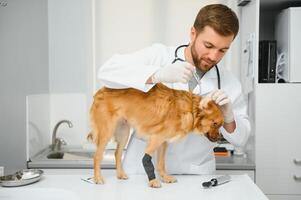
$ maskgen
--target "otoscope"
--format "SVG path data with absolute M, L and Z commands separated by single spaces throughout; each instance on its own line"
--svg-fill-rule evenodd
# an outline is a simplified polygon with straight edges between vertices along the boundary
M 219 185 L 229 182 L 231 179 L 232 178 L 228 175 L 224 175 L 219 177 L 214 178 L 207 182 L 203 182 L 202 185 L 205 188 L 210 188 L 210 187 Z

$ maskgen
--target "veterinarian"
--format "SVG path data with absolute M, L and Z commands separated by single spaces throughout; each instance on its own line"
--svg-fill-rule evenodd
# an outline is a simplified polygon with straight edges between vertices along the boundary
M 215 102 L 220 105 L 224 116 L 225 122 L 220 131 L 224 138 L 235 146 L 243 146 L 247 141 L 250 131 L 250 125 L 247 113 L 247 106 L 243 97 L 241 85 L 237 78 L 224 68 L 216 66 L 224 56 L 238 33 L 239 27 L 239 23 L 236 15 L 231 9 L 224 5 L 220 4 L 213 4 L 204 7 L 200 10 L 190 31 L 190 41 L 188 45 L 180 45 L 176 47 L 170 47 L 159 44 L 155 44 L 149 47 L 133 53 L 125 55 L 115 55 L 104 64 L 98 71 L 98 78 L 104 86 L 111 88 L 134 88 L 146 92 L 150 90 L 155 84 L 160 82 L 174 89 L 185 90 L 189 90 L 196 94 L 202 95 L 206 95 L 210 94 Z M 178 142 L 169 144 L 166 156 L 166 165 L 167 173 L 176 174 L 213 174 L 216 168 L 213 150 L 215 144 L 209 141 L 206 137 L 190 134 Z M 147 142 L 135 135 L 131 138 L 125 155 L 123 165 L 126 173 L 131 174 L 144 174 L 145 172 L 141 162 Z M 157 159 L 153 159 L 154 163 Z

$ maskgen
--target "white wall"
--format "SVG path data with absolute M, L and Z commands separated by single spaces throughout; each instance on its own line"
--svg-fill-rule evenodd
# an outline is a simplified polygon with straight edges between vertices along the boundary
M 48 0 L 48 30 L 49 52 L 49 88 L 51 93 L 61 93 L 76 92 L 87 93 L 90 81 L 89 78 L 89 72 L 92 71 L 92 8 L 90 0 Z
M 166 0 L 164 10 L 162 9 L 164 13 L 163 19 L 159 20 L 155 22 L 164 24 L 162 32 L 162 37 L 160 38 L 164 44 L 169 45 L 177 45 L 189 42 L 190 38 L 190 30 L 193 25 L 196 16 L 199 10 L 204 6 L 208 4 L 215 3 L 226 3 L 226 0 L 211 0 L 199 1 L 195 0 L 185 1 L 170 0 Z M 160 6 L 160 2 L 159 3 Z
M 241 59 L 240 57 L 241 45 L 240 41 L 242 30 L 241 11 L 240 7 L 237 6 L 237 1 L 229 0 L 227 0 L 225 4 L 227 4 L 237 15 L 239 19 L 240 24 L 240 28 L 238 34 L 232 44 L 230 49 L 228 50 L 226 55 L 225 56 L 224 61 L 223 63 L 226 68 L 231 71 L 239 78 L 240 78 L 241 72 L 241 68 L 242 66 L 240 65 Z
M 26 167 L 26 97 L 28 94 L 43 93 L 47 93 L 49 88 L 48 73 L 48 51 L 47 4 L 47 0 L 9 0 L 6 7 L 0 6 L 0 90 L 1 94 L 0 101 L 0 166 L 5 166 L 5 174 L 21 169 Z
M 59 120 L 66 119 L 73 122 L 74 127 L 69 130 L 64 124 L 60 129 L 61 133 L 57 136 L 64 138 L 68 144 L 78 144 L 86 140 L 88 121 L 88 114 L 87 110 L 91 104 L 93 93 L 93 33 L 93 13 L 92 0 L 48 0 L 48 7 L 49 61 L 50 114 L 50 135 L 55 125 Z

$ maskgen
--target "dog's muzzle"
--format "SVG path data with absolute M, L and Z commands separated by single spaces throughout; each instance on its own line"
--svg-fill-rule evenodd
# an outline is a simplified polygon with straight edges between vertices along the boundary
M 213 142 L 217 142 L 221 137 L 221 136 L 219 132 L 217 133 L 210 134 L 208 131 L 206 134 L 205 132 L 205 136 L 209 139 L 209 141 Z

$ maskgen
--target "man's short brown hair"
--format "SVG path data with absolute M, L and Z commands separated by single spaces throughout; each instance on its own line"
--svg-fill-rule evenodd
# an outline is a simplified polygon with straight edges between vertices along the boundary
M 225 5 L 221 4 L 212 4 L 204 7 L 200 10 L 196 18 L 194 23 L 194 27 L 198 33 L 202 32 L 205 26 L 209 26 L 215 30 L 219 34 L 224 36 L 228 36 L 233 34 L 235 39 L 239 29 L 239 22 L 237 16 L 230 8 Z

